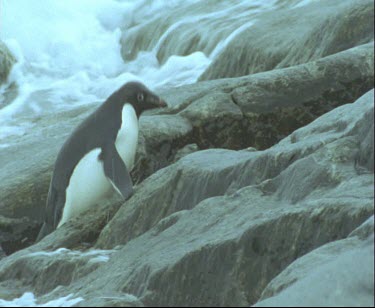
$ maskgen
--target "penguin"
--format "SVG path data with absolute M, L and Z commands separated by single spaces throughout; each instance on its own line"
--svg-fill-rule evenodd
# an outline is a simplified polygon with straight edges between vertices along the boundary
M 81 214 L 109 193 L 112 187 L 126 200 L 133 194 L 133 184 L 129 173 L 133 169 L 135 155 L 138 142 L 138 120 L 143 111 L 154 108 L 167 107 L 167 103 L 141 83 L 137 82 L 128 82 L 116 91 L 100 106 L 79 125 L 65 142 L 57 156 L 48 192 L 44 223 L 37 238 L 37 242 L 72 218 Z

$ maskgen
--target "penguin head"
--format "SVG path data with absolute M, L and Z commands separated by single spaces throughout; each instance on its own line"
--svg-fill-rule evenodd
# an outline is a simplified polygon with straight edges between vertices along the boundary
M 166 107 L 167 103 L 157 95 L 147 88 L 146 86 L 139 82 L 128 82 L 118 90 L 120 96 L 123 103 L 130 103 L 137 112 L 138 116 L 144 111 L 150 109 L 162 107 Z

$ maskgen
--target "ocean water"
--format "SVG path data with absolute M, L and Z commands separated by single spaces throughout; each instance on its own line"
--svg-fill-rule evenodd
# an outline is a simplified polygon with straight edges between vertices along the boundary
M 0 0 L 0 38 L 8 47 L 17 59 L 6 84 L 0 85 L 0 149 L 7 146 L 6 137 L 26 135 L 35 124 L 33 119 L 48 114 L 55 114 L 62 110 L 74 109 L 80 106 L 104 101 L 111 93 L 127 81 L 134 80 L 141 81 L 154 90 L 163 87 L 168 87 L 194 83 L 213 60 L 235 35 L 251 26 L 262 13 L 287 5 L 292 6 L 304 5 L 308 0 L 94 0 L 40 0 L 36 1 L 24 0 Z
M 0 307 L 71 307 L 77 304 L 84 299 L 79 297 L 77 298 L 72 298 L 73 294 L 53 300 L 50 301 L 44 304 L 38 304 L 36 298 L 34 294 L 30 292 L 25 292 L 21 297 L 8 301 L 0 299 Z

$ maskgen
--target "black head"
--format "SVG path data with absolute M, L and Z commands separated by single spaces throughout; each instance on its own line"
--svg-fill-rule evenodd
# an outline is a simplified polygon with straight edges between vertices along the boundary
M 120 101 L 121 104 L 130 103 L 134 108 L 139 117 L 143 111 L 150 109 L 162 107 L 166 107 L 167 106 L 166 102 L 146 87 L 146 86 L 139 82 L 129 82 L 116 91 L 116 100 Z

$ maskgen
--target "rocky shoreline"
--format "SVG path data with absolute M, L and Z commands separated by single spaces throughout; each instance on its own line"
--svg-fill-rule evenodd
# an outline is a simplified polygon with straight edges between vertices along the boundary
M 148 113 L 140 118 L 140 135 L 136 166 L 132 173 L 136 186 L 134 195 L 125 203 L 115 196 L 80 218 L 65 225 L 39 243 L 34 244 L 40 225 L 54 160 L 63 141 L 73 128 L 93 110 L 87 107 L 35 120 L 28 134 L 4 141 L 10 145 L 0 149 L 0 241 L 2 254 L 0 264 L 0 298 L 8 300 L 33 292 L 41 303 L 70 295 L 79 299 L 77 306 L 215 306 L 350 305 L 370 306 L 374 304 L 374 89 L 373 2 L 340 1 L 339 9 L 330 7 L 320 16 L 317 3 L 293 11 L 295 28 L 310 15 L 310 24 L 305 26 L 303 34 L 289 41 L 285 31 L 276 63 L 266 48 L 246 52 L 252 57 L 238 59 L 248 64 L 246 72 L 228 57 L 242 39 L 263 36 L 266 44 L 276 38 L 263 35 L 260 30 L 269 31 L 284 22 L 288 12 L 280 12 L 277 21 L 272 14 L 231 42 L 195 84 L 160 90 L 160 94 L 169 104 L 168 108 Z M 331 37 L 316 38 L 320 24 L 332 26 Z M 4 64 L 12 56 L 0 45 L 0 83 Z M 259 59 L 272 64 L 259 68 Z M 312 53 L 309 57 L 301 54 L 306 48 Z M 286 48 L 293 40 L 294 48 Z

